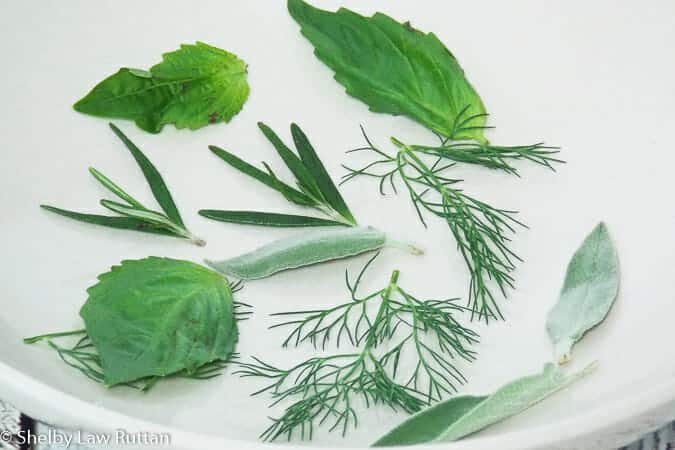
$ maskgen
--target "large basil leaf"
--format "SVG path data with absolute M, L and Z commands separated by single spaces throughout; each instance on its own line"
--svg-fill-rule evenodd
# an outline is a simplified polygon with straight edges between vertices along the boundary
M 210 123 L 227 122 L 240 111 L 250 92 L 246 77 L 246 64 L 235 55 L 198 41 L 195 45 L 183 45 L 177 50 L 163 55 L 163 61 L 148 71 L 124 68 L 99 83 L 83 98 L 73 105 L 75 110 L 94 116 L 134 120 L 138 126 L 146 131 L 158 133 L 164 125 L 173 123 L 178 128 L 197 129 Z
M 314 45 L 316 56 L 335 71 L 335 79 L 345 87 L 348 93 L 366 103 L 371 111 L 408 116 L 436 132 L 455 139 L 473 139 L 484 143 L 483 127 L 486 121 L 485 108 L 479 96 L 467 80 L 462 69 L 453 55 L 433 33 L 424 33 L 414 29 L 407 22 L 402 24 L 381 13 L 365 17 L 343 8 L 334 13 L 315 8 L 301 0 L 288 0 L 288 9 L 293 18 L 300 24 L 302 34 Z
M 189 374 L 203 365 L 216 360 L 225 360 L 232 353 L 237 337 L 231 290 L 226 279 L 211 270 L 191 262 L 165 258 L 152 257 L 144 259 L 124 261 L 99 277 L 98 283 L 88 289 L 89 298 L 80 311 L 88 334 L 100 356 L 106 386 L 133 381 L 150 376 L 165 376 L 184 370 Z
M 618 255 L 605 224 L 600 222 L 585 239 L 580 247 L 575 253 L 569 263 L 559 300 L 549 313 L 547 318 L 546 327 L 549 337 L 554 346 L 554 353 L 559 362 L 564 363 L 570 359 L 572 347 L 588 331 L 602 322 L 609 312 L 618 295 L 620 278 Z
M 515 415 L 523 411 L 590 373 L 595 368 L 594 364 L 572 375 L 565 375 L 559 367 L 548 362 L 541 373 L 523 377 L 506 384 L 489 396 L 458 396 L 437 404 L 412 416 L 374 443 L 374 447 L 409 445 L 429 442 L 454 441 Z

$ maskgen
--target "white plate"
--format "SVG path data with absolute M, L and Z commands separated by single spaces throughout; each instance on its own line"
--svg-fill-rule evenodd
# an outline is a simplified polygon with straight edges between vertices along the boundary
M 264 159 L 281 166 L 254 123 L 262 119 L 287 139 L 290 121 L 301 123 L 335 177 L 341 175 L 340 163 L 350 160 L 342 151 L 362 144 L 358 124 L 364 124 L 373 139 L 385 145 L 390 134 L 414 143 L 434 140 L 423 128 L 407 119 L 369 113 L 364 105 L 345 95 L 288 15 L 283 2 L 143 2 L 65 2 L 6 2 L 0 7 L 2 68 L 0 127 L 5 155 L 0 169 L 0 227 L 4 260 L 0 274 L 0 394 L 35 416 L 66 426 L 172 431 L 175 443 L 200 448 L 228 448 L 231 439 L 256 445 L 256 436 L 267 424 L 269 398 L 248 398 L 261 383 L 228 374 L 210 382 L 168 381 L 147 394 L 124 389 L 104 390 L 64 365 L 46 346 L 24 346 L 21 337 L 81 326 L 78 311 L 97 275 L 121 260 L 156 255 L 200 260 L 233 255 L 293 231 L 228 226 L 197 217 L 199 208 L 254 208 L 293 212 L 284 200 L 237 174 L 209 154 L 207 144 L 217 144 L 255 161 Z M 675 347 L 672 342 L 675 253 L 671 130 L 675 117 L 675 62 L 670 51 L 675 45 L 675 3 L 660 0 L 641 6 L 631 2 L 540 2 L 533 0 L 510 2 L 371 2 L 315 0 L 318 6 L 333 10 L 342 4 L 367 14 L 379 9 L 438 35 L 456 55 L 492 113 L 490 138 L 496 143 L 519 144 L 542 140 L 562 147 L 567 164 L 556 173 L 524 166 L 521 180 L 479 169 L 458 169 L 469 192 L 500 206 L 517 209 L 531 228 L 517 233 L 513 246 L 525 260 L 516 273 L 518 285 L 504 308 L 508 321 L 482 328 L 479 361 L 464 370 L 471 381 L 462 392 L 486 392 L 513 378 L 539 370 L 551 354 L 544 330 L 544 316 L 556 299 L 567 260 L 597 221 L 606 220 L 619 250 L 623 274 L 621 296 L 607 321 L 575 349 L 576 366 L 598 359 L 600 368 L 589 378 L 517 418 L 448 448 L 537 448 L 583 440 L 586 449 L 630 438 L 675 415 Z M 74 113 L 70 105 L 101 79 L 121 66 L 148 67 L 158 61 L 161 53 L 198 39 L 235 52 L 248 62 L 252 93 L 242 112 L 230 123 L 191 132 L 167 128 L 159 135 L 146 134 L 123 120 L 116 123 L 147 153 L 163 173 L 190 227 L 210 242 L 203 250 L 176 240 L 79 224 L 41 211 L 40 203 L 96 212 L 103 192 L 87 173 L 87 166 L 97 167 L 144 200 L 152 199 L 132 158 L 102 120 Z M 387 249 L 368 277 L 367 288 L 379 288 L 393 268 L 402 269 L 402 284 L 423 296 L 464 296 L 468 279 L 446 227 L 433 218 L 425 231 L 405 196 L 380 198 L 373 183 L 364 179 L 344 186 L 343 194 L 360 220 L 427 248 L 423 259 Z M 345 266 L 357 270 L 364 258 L 318 266 L 247 285 L 240 298 L 256 306 L 254 319 L 243 325 L 239 352 L 287 365 L 311 353 L 311 349 L 280 350 L 283 331 L 267 331 L 270 312 L 332 304 L 346 297 L 341 278 Z M 385 409 L 363 410 L 361 427 L 344 439 L 335 434 L 318 436 L 314 443 L 323 446 L 364 446 L 404 418 Z

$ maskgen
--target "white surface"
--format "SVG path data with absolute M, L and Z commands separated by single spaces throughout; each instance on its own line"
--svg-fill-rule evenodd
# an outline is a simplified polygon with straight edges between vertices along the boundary
M 225 166 L 207 151 L 207 144 L 217 144 L 255 161 L 264 159 L 281 166 L 254 123 L 262 119 L 287 139 L 290 121 L 297 121 L 307 133 L 334 176 L 340 176 L 345 150 L 361 145 L 359 122 L 383 146 L 392 133 L 406 142 L 433 142 L 433 137 L 411 120 L 369 113 L 364 105 L 344 94 L 286 12 L 284 2 L 166 2 L 116 2 L 4 2 L 0 8 L 0 50 L 2 54 L 0 128 L 4 148 L 0 174 L 0 232 L 4 260 L 0 274 L 0 393 L 31 414 L 59 423 L 85 427 L 156 429 L 160 424 L 174 431 L 174 442 L 201 448 L 228 448 L 228 438 L 253 442 L 267 423 L 268 399 L 247 397 L 260 383 L 227 375 L 207 383 L 168 381 L 145 395 L 126 389 L 104 390 L 64 365 L 44 346 L 26 347 L 20 337 L 81 326 L 77 313 L 96 275 L 121 260 L 155 255 L 200 260 L 230 256 L 294 231 L 247 228 L 208 221 L 195 215 L 198 208 L 254 208 L 293 212 L 286 202 Z M 575 438 L 586 439 L 581 448 L 596 448 L 674 415 L 675 348 L 672 344 L 675 240 L 675 208 L 672 203 L 674 158 L 668 126 L 674 125 L 675 81 L 675 3 L 663 0 L 643 5 L 628 1 L 510 2 L 369 1 L 315 1 L 318 6 L 334 9 L 342 4 L 367 14 L 380 9 L 421 29 L 436 32 L 458 58 L 492 114 L 490 139 L 495 143 L 518 144 L 541 140 L 561 146 L 567 163 L 557 174 L 524 166 L 521 180 L 479 169 L 460 169 L 469 192 L 502 207 L 518 209 L 531 229 L 519 232 L 512 245 L 526 261 L 517 270 L 518 287 L 504 308 L 508 320 L 483 329 L 479 360 L 465 371 L 471 382 L 463 392 L 485 392 L 517 376 L 537 371 L 551 355 L 544 329 L 544 316 L 556 298 L 567 261 L 587 232 L 601 219 L 606 221 L 618 247 L 623 274 L 621 296 L 608 321 L 574 349 L 577 366 L 598 358 L 601 367 L 592 376 L 527 413 L 464 442 L 445 446 L 452 449 L 507 448 L 543 448 Z M 167 128 L 155 137 L 124 121 L 116 122 L 145 151 L 162 172 L 190 228 L 209 242 L 203 249 L 172 239 L 79 224 L 37 209 L 44 202 L 76 210 L 101 211 L 96 202 L 104 193 L 86 171 L 93 165 L 146 201 L 152 199 L 134 162 L 103 120 L 74 113 L 70 105 L 101 79 L 123 66 L 146 68 L 158 61 L 161 53 L 198 39 L 234 52 L 248 62 L 251 98 L 234 121 L 192 132 Z M 388 250 L 372 270 L 367 287 L 379 287 L 394 267 L 402 270 L 401 284 L 423 296 L 464 296 L 468 279 L 446 227 L 433 218 L 427 231 L 422 228 L 405 196 L 380 198 L 373 183 L 363 178 L 341 189 L 359 220 L 427 248 L 423 259 Z M 319 266 L 248 284 L 240 299 L 256 306 L 255 319 L 243 324 L 239 352 L 286 365 L 311 353 L 311 349 L 277 350 L 283 331 L 267 332 L 270 312 L 332 304 L 344 298 L 342 270 L 360 267 L 361 260 Z M 381 408 L 362 413 L 362 426 L 343 441 L 337 434 L 318 436 L 316 446 L 364 446 L 403 418 Z

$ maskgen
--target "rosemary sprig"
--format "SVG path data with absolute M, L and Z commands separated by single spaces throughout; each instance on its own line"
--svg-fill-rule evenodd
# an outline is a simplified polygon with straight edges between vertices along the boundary
M 297 433 L 301 439 L 311 439 L 316 426 L 329 424 L 329 431 L 339 430 L 343 435 L 358 424 L 358 416 L 354 404 L 359 400 L 367 406 L 379 404 L 411 414 L 455 391 L 466 380 L 453 361 L 456 357 L 470 362 L 476 357 L 470 346 L 478 341 L 477 333 L 459 324 L 452 315 L 466 310 L 454 302 L 458 299 L 420 300 L 399 286 L 399 271 L 394 271 L 386 287 L 363 297 L 356 295 L 364 273 L 377 255 L 363 267 L 353 284 L 347 272 L 345 278 L 351 298 L 348 302 L 326 309 L 275 314 L 290 319 L 273 327 L 293 327 L 283 346 L 307 343 L 324 350 L 332 336 L 337 347 L 348 342 L 355 351 L 310 358 L 288 369 L 279 368 L 256 358 L 250 363 L 240 363 L 238 373 L 244 377 L 262 377 L 270 383 L 252 395 L 269 392 L 275 405 L 285 401 L 295 401 L 260 436 L 271 442 L 285 435 L 289 440 Z M 414 358 L 411 370 L 401 370 L 407 357 Z
M 512 161 L 527 160 L 554 170 L 553 164 L 564 162 L 553 157 L 559 150 L 539 143 L 533 145 L 508 147 L 491 145 L 472 141 L 454 141 L 453 136 L 464 135 L 471 128 L 467 125 L 475 120 L 475 116 L 465 117 L 466 107 L 458 118 L 453 134 L 449 137 L 439 136 L 442 144 L 437 147 L 405 144 L 394 138 L 390 139 L 397 149 L 396 154 L 388 154 L 375 146 L 361 127 L 366 145 L 348 152 L 369 152 L 374 156 L 374 160 L 358 169 L 343 165 L 348 172 L 342 179 L 343 183 L 359 176 L 365 176 L 379 179 L 379 190 L 384 196 L 387 184 L 397 194 L 396 177 L 402 181 L 422 223 L 426 226 L 425 212 L 441 218 L 447 223 L 471 276 L 468 299 L 473 314 L 486 321 L 492 318 L 503 318 L 494 290 L 495 286 L 501 295 L 505 297 L 507 289 L 515 286 L 512 272 L 520 258 L 509 248 L 510 238 L 516 228 L 526 226 L 515 217 L 518 212 L 494 207 L 465 193 L 458 185 L 463 179 L 448 177 L 447 172 L 459 163 L 475 164 L 517 175 L 517 169 L 512 165 Z
M 140 167 L 162 212 L 149 209 L 102 173 L 94 168 L 88 170 L 94 178 L 125 203 L 121 203 L 105 199 L 99 201 L 102 206 L 121 216 L 110 216 L 81 213 L 67 210 L 48 205 L 40 205 L 43 209 L 78 221 L 120 229 L 127 229 L 158 234 L 173 236 L 189 240 L 199 246 L 205 245 L 205 241 L 195 236 L 187 229 L 164 181 L 157 169 L 135 144 L 128 139 L 114 124 L 110 123 L 111 129 L 125 144 Z
M 259 127 L 295 178 L 296 188 L 279 179 L 267 163 L 263 162 L 264 170 L 259 169 L 231 153 L 216 146 L 209 147 L 213 153 L 232 167 L 280 193 L 290 202 L 300 206 L 313 208 L 325 215 L 328 219 L 306 216 L 255 211 L 239 211 L 206 209 L 198 211 L 200 215 L 215 220 L 232 223 L 278 227 L 355 226 L 356 221 L 304 132 L 295 123 L 290 126 L 297 153 L 287 147 L 271 128 L 260 121 Z

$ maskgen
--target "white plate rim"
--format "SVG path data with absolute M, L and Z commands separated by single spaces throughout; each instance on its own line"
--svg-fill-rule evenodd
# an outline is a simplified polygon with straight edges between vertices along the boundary
M 633 439 L 675 418 L 675 374 L 668 373 L 657 380 L 651 377 L 644 381 L 649 389 L 617 389 L 625 395 L 616 395 L 614 400 L 600 405 L 584 413 L 559 422 L 483 437 L 475 437 L 452 443 L 396 447 L 402 450 L 428 450 L 442 448 L 457 450 L 483 450 L 487 448 L 499 448 L 503 450 L 566 449 L 566 450 L 616 447 L 627 444 Z M 5 364 L 0 361 L 0 396 L 30 415 L 39 412 L 39 418 L 53 425 L 96 432 L 111 432 L 119 428 L 129 432 L 140 431 L 171 434 L 171 448 L 191 450 L 238 448 L 245 449 L 270 450 L 280 448 L 278 444 L 232 439 L 182 430 L 146 421 L 87 402 L 43 383 Z M 284 443 L 283 449 L 300 450 L 309 447 Z M 315 447 L 325 449 L 332 449 L 328 447 Z

